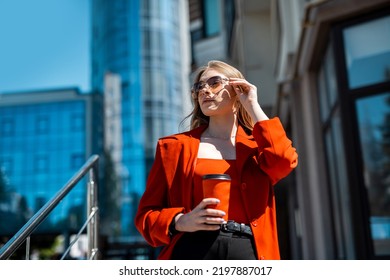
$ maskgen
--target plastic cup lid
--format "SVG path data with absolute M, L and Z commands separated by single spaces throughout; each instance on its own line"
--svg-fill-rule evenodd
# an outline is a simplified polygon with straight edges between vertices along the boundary
M 201 177 L 203 178 L 201 179 L 205 180 L 209 179 L 226 180 L 231 180 L 231 177 L 227 174 L 207 174 Z

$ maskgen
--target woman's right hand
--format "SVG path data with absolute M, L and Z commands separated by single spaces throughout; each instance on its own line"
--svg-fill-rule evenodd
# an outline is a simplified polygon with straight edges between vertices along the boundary
M 223 211 L 206 207 L 209 205 L 214 205 L 219 203 L 219 200 L 215 198 L 204 198 L 191 212 L 184 214 L 178 214 L 175 218 L 175 227 L 177 231 L 184 232 L 192 232 L 202 230 L 207 230 L 211 231 L 220 229 L 220 225 L 226 221 L 222 217 L 226 215 Z

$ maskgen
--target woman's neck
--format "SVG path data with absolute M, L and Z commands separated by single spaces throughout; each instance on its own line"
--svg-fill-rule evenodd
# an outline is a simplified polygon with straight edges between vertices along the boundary
M 209 124 L 207 129 L 204 133 L 209 137 L 220 139 L 230 139 L 235 137 L 236 135 L 238 124 L 236 115 L 235 114 L 232 116 L 228 116 L 224 117 L 222 116 L 218 116 L 210 117 Z

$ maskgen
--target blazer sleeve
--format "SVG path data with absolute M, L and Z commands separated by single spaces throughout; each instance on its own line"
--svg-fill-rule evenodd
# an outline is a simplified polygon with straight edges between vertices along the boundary
M 287 136 L 279 118 L 276 117 L 269 120 L 260 121 L 255 124 L 252 133 L 258 146 L 258 158 L 260 167 L 271 179 L 273 185 L 280 180 L 288 175 L 298 164 L 298 155 L 295 148 L 292 145 L 292 141 Z
M 183 212 L 185 208 L 179 207 L 169 207 L 168 192 L 169 187 L 168 186 L 166 172 L 163 161 L 161 143 L 157 144 L 155 159 L 148 177 L 145 191 L 141 198 L 135 218 L 135 224 L 137 229 L 150 245 L 156 247 L 169 244 L 171 238 L 168 233 L 169 225 L 174 217 L 179 213 Z

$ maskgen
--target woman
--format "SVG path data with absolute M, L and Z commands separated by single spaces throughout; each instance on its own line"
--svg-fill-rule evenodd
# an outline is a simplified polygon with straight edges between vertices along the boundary
M 135 221 L 137 228 L 150 245 L 155 246 L 165 246 L 159 255 L 158 259 L 280 259 L 276 222 L 276 213 L 273 187 L 275 183 L 289 174 L 297 165 L 297 154 L 286 134 L 278 118 L 269 119 L 258 102 L 256 87 L 247 81 L 237 69 L 221 61 L 212 61 L 198 70 L 192 90 L 193 110 L 191 114 L 191 130 L 186 132 L 158 139 L 155 160 L 149 175 L 145 192 L 141 199 Z M 225 212 L 207 207 L 219 203 L 217 198 L 203 198 L 201 177 L 208 173 L 225 173 L 231 176 L 231 182 L 228 221 L 224 220 Z

